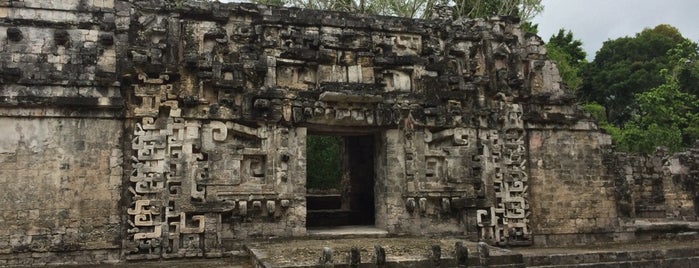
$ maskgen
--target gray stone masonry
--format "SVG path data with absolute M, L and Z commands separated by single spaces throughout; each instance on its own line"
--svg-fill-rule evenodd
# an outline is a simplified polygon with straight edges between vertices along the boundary
M 343 181 L 340 190 L 344 223 L 370 223 L 391 235 L 451 236 L 503 246 L 560 245 L 629 240 L 643 236 L 639 232 L 676 230 L 666 222 L 692 227 L 697 220 L 699 153 L 696 149 L 674 155 L 633 156 L 614 152 L 609 136 L 575 105 L 575 99 L 561 82 L 555 63 L 547 59 L 542 38 L 522 32 L 515 18 L 417 20 L 238 3 L 150 0 L 0 0 L 0 183 L 0 266 L 121 262 L 131 260 L 226 256 L 232 248 L 254 239 L 307 236 L 307 217 L 314 211 L 306 195 L 306 139 L 312 135 L 331 135 L 343 139 Z M 434 257 L 443 252 L 434 247 Z

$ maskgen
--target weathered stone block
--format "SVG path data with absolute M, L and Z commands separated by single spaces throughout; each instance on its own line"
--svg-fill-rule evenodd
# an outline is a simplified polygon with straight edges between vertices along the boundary
M 632 157 L 610 155 L 611 138 L 595 131 L 596 126 L 578 110 L 560 82 L 555 64 L 545 59 L 543 42 L 538 38 L 514 38 L 523 35 L 508 19 L 424 21 L 240 4 L 182 2 L 181 7 L 160 1 L 67 0 L 63 1 L 25 0 L 0 8 L 0 18 L 11 18 L 15 26 L 3 28 L 8 36 L 0 51 L 0 128 L 5 130 L 0 141 L 0 182 L 10 190 L 0 193 L 1 220 L 7 228 L 0 228 L 0 253 L 17 253 L 1 265 L 28 262 L 35 264 L 186 257 L 218 257 L 224 249 L 217 241 L 305 235 L 314 209 L 308 198 L 307 136 L 314 133 L 342 138 L 344 163 L 339 199 L 348 223 L 361 218 L 391 233 L 463 235 L 496 244 L 521 245 L 540 243 L 547 245 L 609 241 L 620 227 L 618 216 L 696 219 L 691 183 L 697 153 Z M 432 248 L 433 265 L 442 266 L 439 247 Z M 522 77 L 511 78 L 517 70 L 528 70 Z M 62 257 L 57 251 L 76 251 Z M 446 26 L 455 30 L 436 33 Z

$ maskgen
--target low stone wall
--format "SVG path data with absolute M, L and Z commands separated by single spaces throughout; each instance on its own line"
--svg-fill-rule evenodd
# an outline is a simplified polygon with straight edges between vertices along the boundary
M 696 221 L 699 208 L 699 146 L 682 152 L 671 154 L 662 149 L 658 149 L 654 154 L 637 154 L 615 153 L 613 165 L 617 168 L 614 170 L 616 175 L 615 184 L 617 191 L 618 205 L 621 217 L 631 219 L 636 218 L 660 220 L 664 219 L 686 221 Z
M 121 194 L 122 186 L 122 167 L 123 159 L 121 147 L 122 124 L 121 120 L 77 118 L 32 118 L 0 117 L 0 127 L 3 131 L 0 147 L 0 181 L 4 187 L 0 194 L 0 210 L 3 226 L 0 230 L 0 265 L 26 264 L 37 265 L 48 263 L 85 263 L 115 261 L 119 259 L 120 239 L 123 235 Z
M 306 236 L 306 138 L 310 135 L 336 135 L 360 150 L 346 150 L 346 160 L 362 167 L 346 170 L 345 198 L 371 193 L 372 197 L 348 201 L 374 217 L 374 225 L 394 235 L 455 235 L 499 245 L 533 245 L 550 246 L 634 239 L 639 230 L 671 230 L 663 221 L 696 222 L 698 149 L 674 155 L 636 156 L 614 153 L 610 140 L 575 104 L 575 99 L 562 84 L 555 63 L 547 59 L 541 38 L 522 32 L 514 18 L 416 20 L 238 3 L 149 0 L 0 0 L 0 145 L 0 181 L 8 189 L 0 194 L 0 264 L 89 263 L 147 259 L 225 256 L 228 245 L 240 245 L 255 238 Z M 636 223 L 635 219 L 654 223 L 647 228 Z
M 614 184 L 604 165 L 604 155 L 609 149 L 611 142 L 609 136 L 600 133 L 557 130 L 536 130 L 530 132 L 529 139 L 531 182 L 531 198 L 537 201 L 532 203 L 532 223 L 536 245 L 548 246 L 613 241 L 618 226 Z
M 4 188 L 0 195 L 0 266 L 118 262 L 121 258 L 121 240 L 125 231 L 125 223 L 122 217 L 125 205 L 122 201 L 124 157 L 123 150 L 123 101 L 116 74 L 115 27 L 114 0 L 83 1 L 75 0 L 47 1 L 27 0 L 23 1 L 0 1 L 0 123 L 0 181 Z

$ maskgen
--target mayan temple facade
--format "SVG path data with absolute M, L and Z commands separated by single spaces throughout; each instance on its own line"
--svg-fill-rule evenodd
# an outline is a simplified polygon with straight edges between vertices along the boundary
M 307 236 L 310 220 L 324 206 L 307 193 L 307 137 L 314 135 L 338 137 L 342 141 L 343 177 L 337 225 L 369 225 L 395 235 L 456 236 L 500 246 L 551 246 L 651 238 L 647 226 L 660 226 L 665 222 L 694 225 L 699 207 L 699 148 L 675 155 L 663 154 L 640 156 L 614 152 L 610 137 L 576 106 L 574 96 L 563 87 L 554 62 L 548 60 L 542 38 L 521 32 L 515 19 L 457 20 L 438 18 L 428 21 L 254 5 L 150 0 L 0 0 L 0 183 L 0 264 L 91 263 L 168 258 L 222 256 L 227 249 L 254 239 Z

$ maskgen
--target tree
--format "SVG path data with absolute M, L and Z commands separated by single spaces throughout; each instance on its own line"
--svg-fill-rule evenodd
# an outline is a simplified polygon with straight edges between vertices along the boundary
M 378 15 L 384 15 L 413 18 L 421 18 L 426 19 L 431 17 L 433 8 L 440 3 L 439 0 L 378 0 L 372 1 L 370 0 L 372 6 Z
M 470 18 L 479 18 L 497 15 L 518 16 L 524 23 L 530 20 L 544 9 L 541 0 L 251 0 L 256 3 L 283 6 L 292 6 L 304 8 L 339 11 L 365 14 L 382 15 L 427 19 L 431 17 L 433 8 L 437 5 L 447 5 L 453 7 L 455 18 L 467 17 Z
M 582 43 L 580 40 L 574 39 L 573 34 L 570 30 L 566 31 L 565 29 L 559 29 L 559 32 L 556 34 L 551 36 L 547 45 L 558 48 L 567 55 L 569 56 L 570 63 L 579 67 L 586 62 L 586 52 L 582 48 Z
M 651 152 L 658 146 L 668 147 L 672 151 L 677 151 L 684 146 L 688 146 L 699 137 L 699 97 L 681 91 L 677 78 L 667 74 L 667 81 L 663 84 L 646 92 L 637 94 L 636 99 L 639 105 L 639 113 L 634 115 L 632 119 L 624 125 L 618 142 L 623 149 L 632 151 Z
M 311 9 L 337 11 L 362 14 L 381 15 L 400 16 L 398 17 L 423 18 L 427 17 L 431 14 L 430 12 L 437 0 L 252 0 L 256 3 L 279 6 L 290 6 Z
M 686 39 L 676 47 L 669 51 L 670 62 L 674 68 L 671 75 L 676 78 L 682 91 L 699 97 L 699 45 L 696 43 Z
M 269 5 L 274 6 L 284 6 L 287 4 L 287 0 L 255 0 L 251 2 L 253 2 L 259 4 Z
M 535 34 L 533 35 L 538 35 L 538 24 L 535 24 L 530 21 L 525 21 L 520 23 L 520 28 L 526 33 Z
M 599 105 L 591 104 L 584 105 L 584 109 L 591 113 L 598 121 L 601 127 L 609 132 L 616 143 L 621 150 L 642 152 L 652 152 L 657 146 L 664 146 L 672 151 L 676 151 L 695 142 L 699 137 L 699 97 L 684 89 L 679 77 L 688 69 L 693 69 L 697 61 L 696 43 L 685 40 L 673 48 L 667 51 L 667 56 L 669 68 L 660 70 L 659 75 L 665 82 L 647 91 L 635 94 L 634 99 L 638 107 L 630 116 L 630 120 L 624 123 L 620 129 L 605 122 L 604 113 L 600 114 Z
M 667 25 L 659 25 L 652 29 L 645 29 L 634 37 L 624 37 L 613 40 L 606 41 L 596 55 L 594 60 L 582 69 L 583 84 L 578 94 L 583 101 L 590 102 L 597 102 L 605 107 L 610 123 L 620 126 L 631 119 L 631 115 L 639 108 L 634 98 L 635 94 L 645 92 L 666 82 L 660 73 L 660 69 L 666 69 L 671 65 L 668 52 L 686 40 L 675 27 Z M 697 48 L 682 47 L 684 54 L 689 54 Z M 691 79 L 684 79 L 691 82 Z
M 574 39 L 571 31 L 565 31 L 564 29 L 560 29 L 556 35 L 552 35 L 549 41 L 546 45 L 549 58 L 557 62 L 557 64 L 562 80 L 570 89 L 577 90 L 582 86 L 582 82 L 581 69 L 587 64 L 585 51 L 582 48 L 582 43 L 580 40 Z
M 543 10 L 543 5 L 541 4 L 541 0 L 454 0 L 455 7 L 454 12 L 457 17 L 480 18 L 498 15 L 517 16 L 523 21 L 529 21 Z

